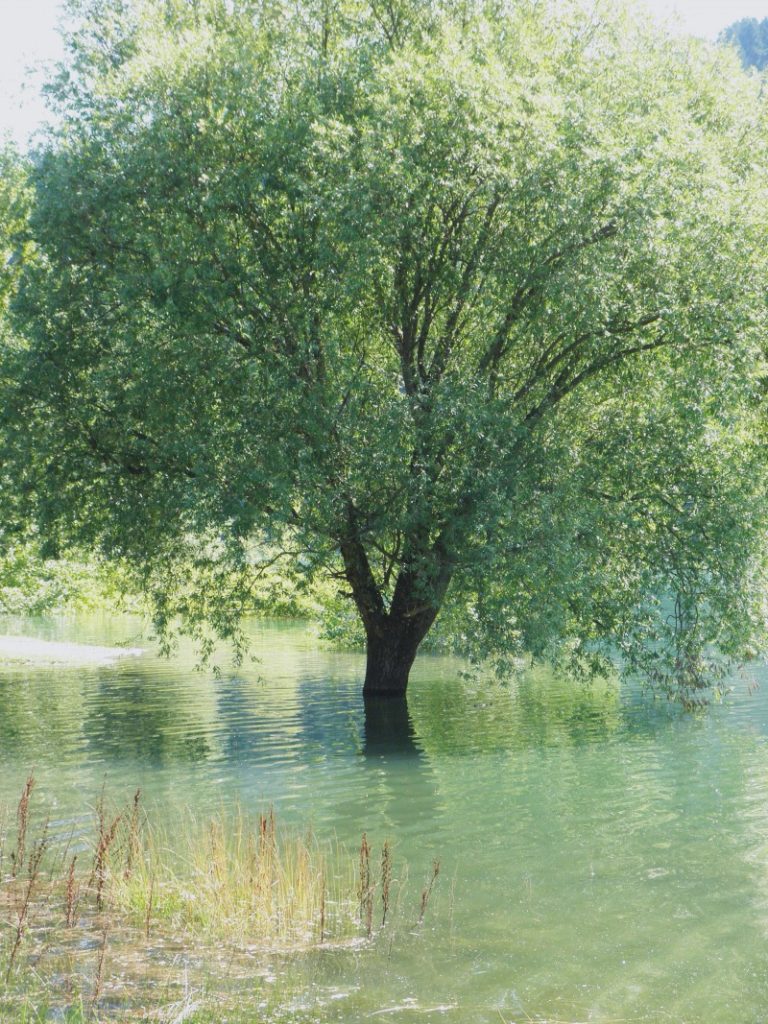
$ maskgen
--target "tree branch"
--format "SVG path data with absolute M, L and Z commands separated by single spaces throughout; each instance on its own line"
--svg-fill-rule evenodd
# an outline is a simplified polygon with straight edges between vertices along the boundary
M 351 500 L 347 505 L 347 520 L 344 532 L 339 539 L 339 546 L 345 568 L 345 576 L 350 585 L 354 600 L 362 619 L 367 634 L 380 633 L 386 614 L 383 598 L 377 585 L 364 547 L 359 535 L 356 510 Z

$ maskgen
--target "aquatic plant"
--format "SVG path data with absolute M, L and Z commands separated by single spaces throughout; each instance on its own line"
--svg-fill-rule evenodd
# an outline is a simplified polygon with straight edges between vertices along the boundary
M 252 978 L 259 958 L 301 956 L 318 949 L 365 948 L 385 929 L 391 943 L 407 871 L 394 874 L 392 844 L 386 840 L 377 859 L 365 833 L 357 852 L 333 839 L 320 839 L 313 831 L 281 826 L 273 808 L 254 817 L 238 807 L 201 823 L 187 810 L 172 825 L 156 823 L 144 810 L 139 789 L 126 808 L 111 808 L 103 793 L 96 805 L 92 829 L 56 836 L 44 818 L 33 820 L 30 800 L 36 783 L 28 777 L 15 814 L 6 814 L 0 829 L 0 1019 L 34 1023 L 55 1017 L 71 1024 L 87 1020 L 162 1019 L 162 1007 L 177 1006 L 167 1021 L 189 1020 L 197 1010 L 186 991 L 179 1002 L 179 964 L 195 964 L 201 981 L 214 980 L 223 961 Z M 417 919 L 421 924 L 440 868 L 437 861 L 421 896 Z M 374 902 L 381 898 L 381 922 L 374 924 Z M 409 931 L 415 919 L 412 913 L 400 915 Z
M 337 843 L 320 841 L 311 831 L 303 832 L 279 828 L 273 809 L 254 820 L 239 809 L 201 824 L 188 814 L 171 839 L 166 829 L 143 822 L 139 831 L 121 821 L 108 854 L 108 871 L 101 897 L 150 935 L 156 928 L 171 929 L 175 935 L 222 939 L 246 947 L 285 951 L 356 939 L 360 934 L 354 914 L 355 894 L 354 862 Z

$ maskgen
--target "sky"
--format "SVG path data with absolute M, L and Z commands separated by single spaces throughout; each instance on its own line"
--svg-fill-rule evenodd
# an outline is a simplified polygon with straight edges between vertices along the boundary
M 39 92 L 44 75 L 42 69 L 32 73 L 30 68 L 54 62 L 62 55 L 62 49 L 56 30 L 61 8 L 60 0 L 0 0 L 0 134 L 9 134 L 19 145 L 24 146 L 45 116 L 45 108 Z M 647 6 L 662 18 L 677 17 L 680 28 L 694 34 L 714 39 L 725 26 L 743 17 L 768 18 L 768 0 L 645 0 Z

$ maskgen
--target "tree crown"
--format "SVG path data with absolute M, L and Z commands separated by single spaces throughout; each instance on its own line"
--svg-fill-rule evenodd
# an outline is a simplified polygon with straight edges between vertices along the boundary
M 765 112 L 758 86 L 726 51 L 668 37 L 609 4 L 587 25 L 577 5 L 303 2 L 299 4 L 99 0 L 86 6 L 70 60 L 51 90 L 65 116 L 37 160 L 31 232 L 40 254 L 26 274 L 17 308 L 26 344 L 10 362 L 5 444 L 44 530 L 140 566 L 162 623 L 178 612 L 229 635 L 259 572 L 259 559 L 286 555 L 297 573 L 336 575 L 350 591 L 368 638 L 393 617 L 429 626 L 442 606 L 465 648 L 477 655 L 623 650 L 634 663 L 659 650 L 659 640 L 717 645 L 728 654 L 750 650 L 762 627 L 764 473 L 755 454 L 765 316 Z

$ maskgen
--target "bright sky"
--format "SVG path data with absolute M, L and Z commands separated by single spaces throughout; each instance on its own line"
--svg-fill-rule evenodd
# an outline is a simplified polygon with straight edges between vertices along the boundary
M 29 68 L 55 60 L 62 54 L 56 28 L 61 8 L 60 0 L 0 0 L 0 134 L 8 132 L 23 146 L 44 116 L 45 109 L 39 94 L 42 73 L 30 73 Z M 713 38 L 727 25 L 743 17 L 768 18 L 768 0 L 645 0 L 646 4 L 662 18 L 678 15 L 682 29 L 698 35 Z
M 724 27 L 745 17 L 755 17 L 761 20 L 768 17 L 768 0 L 645 0 L 645 5 L 664 18 L 679 16 L 685 30 L 693 34 L 714 39 Z
M 30 66 L 57 60 L 63 53 L 56 29 L 61 5 L 58 0 L 0 0 L 0 133 L 9 133 L 22 146 L 45 115 L 45 107 L 40 97 L 40 85 L 44 76 L 39 72 L 32 74 L 29 70 Z

